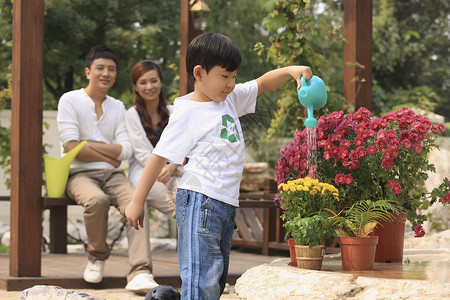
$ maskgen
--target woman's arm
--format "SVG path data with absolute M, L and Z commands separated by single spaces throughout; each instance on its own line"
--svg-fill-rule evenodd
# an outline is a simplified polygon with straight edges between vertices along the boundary
M 163 183 L 167 183 L 170 179 L 172 176 L 176 176 L 178 171 L 177 168 L 182 165 L 178 164 L 172 163 L 169 163 L 164 166 L 157 180 Z

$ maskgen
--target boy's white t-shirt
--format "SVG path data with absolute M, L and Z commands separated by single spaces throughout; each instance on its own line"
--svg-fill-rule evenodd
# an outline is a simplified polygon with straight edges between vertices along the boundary
M 192 190 L 234 206 L 239 206 L 238 198 L 241 178 L 245 159 L 244 155 L 245 145 L 239 118 L 246 114 L 255 112 L 258 87 L 256 79 L 242 84 L 237 84 L 233 92 L 228 95 L 225 101 L 218 103 L 212 101 L 208 102 L 200 102 L 189 100 L 192 93 L 176 99 L 174 103 L 174 112 L 170 117 L 169 122 L 153 152 L 157 155 L 165 158 L 174 163 L 182 164 L 186 156 L 190 161 L 184 168 L 184 174 L 179 184 L 179 188 Z

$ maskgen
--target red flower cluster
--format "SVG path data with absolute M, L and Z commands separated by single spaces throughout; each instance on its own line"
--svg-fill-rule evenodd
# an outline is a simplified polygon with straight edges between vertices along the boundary
M 437 191 L 430 193 L 426 192 L 421 184 L 428 177 L 427 172 L 435 172 L 434 166 L 428 162 L 428 155 L 432 149 L 437 147 L 435 141 L 437 133 L 444 132 L 445 128 L 443 124 L 433 125 L 427 117 L 413 112 L 411 108 L 403 108 L 394 112 L 390 112 L 378 118 L 373 116 L 371 112 L 365 108 L 361 108 L 354 113 L 345 114 L 341 111 L 319 118 L 315 133 L 317 143 L 313 161 L 311 161 L 311 151 L 308 147 L 308 134 L 311 134 L 311 128 L 296 132 L 293 141 L 281 149 L 281 156 L 275 169 L 275 178 L 278 184 L 285 183 L 289 180 L 307 176 L 317 178 L 322 181 L 336 186 L 339 190 L 341 202 L 349 206 L 361 199 L 370 199 L 375 201 L 381 199 L 391 199 L 396 201 L 408 212 L 408 218 L 414 226 L 426 220 L 427 217 L 416 212 L 426 200 L 428 205 L 433 203 L 424 198 L 426 194 L 447 204 L 450 200 L 450 188 L 440 186 Z

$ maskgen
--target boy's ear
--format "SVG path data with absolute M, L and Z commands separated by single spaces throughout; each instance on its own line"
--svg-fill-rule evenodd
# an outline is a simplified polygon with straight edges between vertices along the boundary
M 204 70 L 201 65 L 196 65 L 193 69 L 193 75 L 196 80 L 201 80 Z
M 90 72 L 90 69 L 86 67 L 85 70 L 86 77 L 89 81 L 90 77 L 89 79 Z

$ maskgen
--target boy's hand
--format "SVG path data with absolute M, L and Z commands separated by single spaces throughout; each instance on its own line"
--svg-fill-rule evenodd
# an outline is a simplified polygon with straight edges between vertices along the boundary
M 138 205 L 135 204 L 135 201 L 132 201 L 127 207 L 125 210 L 125 216 L 127 219 L 129 225 L 133 227 L 137 230 L 139 230 L 139 227 L 143 228 L 144 208 L 144 206 Z
M 298 90 L 301 86 L 301 78 L 302 76 L 305 77 L 305 80 L 308 81 L 312 78 L 313 74 L 312 75 L 312 70 L 307 66 L 292 66 L 291 76 L 297 81 L 297 88 Z

